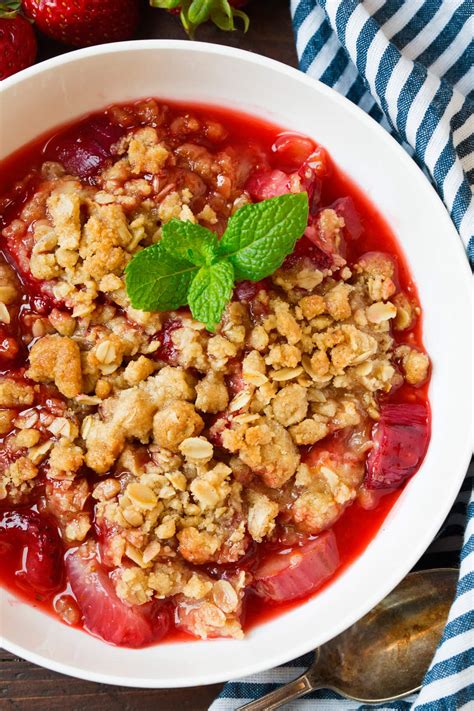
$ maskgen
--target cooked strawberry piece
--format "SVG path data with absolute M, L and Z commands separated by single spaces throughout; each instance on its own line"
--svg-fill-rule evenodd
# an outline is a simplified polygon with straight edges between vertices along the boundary
M 367 456 L 365 486 L 369 489 L 375 489 L 382 488 L 391 489 L 399 487 L 404 481 L 416 472 L 424 458 L 428 446 L 430 434 L 430 416 L 427 404 L 417 403 L 415 404 L 387 404 L 382 409 L 380 420 L 374 427 L 373 434 L 374 447 Z
M 246 185 L 246 189 L 254 200 L 259 201 L 279 196 L 291 192 L 290 185 L 292 178 L 299 179 L 300 190 L 308 193 L 308 198 L 310 211 L 310 215 L 314 215 L 320 199 L 321 191 L 321 180 L 312 167 L 308 163 L 303 163 L 298 172 L 290 175 L 278 169 L 270 171 L 257 173 L 251 176 Z
M 125 130 L 116 123 L 111 122 L 107 116 L 96 116 L 86 122 L 86 126 L 85 135 L 96 141 L 110 156 L 112 146 L 125 134 Z
M 328 174 L 328 157 L 326 151 L 319 146 L 307 159 L 299 169 L 297 174 L 300 180 L 301 189 L 307 192 L 309 205 L 309 219 L 308 224 L 312 225 L 319 209 L 322 191 L 323 179 Z
M 265 302 L 257 298 L 261 291 L 269 291 L 271 288 L 271 283 L 269 279 L 266 278 L 257 282 L 245 281 L 239 282 L 234 289 L 233 298 L 234 299 L 248 304 L 250 308 L 250 314 L 254 322 L 260 321 L 262 317 L 266 316 L 268 313 L 268 308 Z
M 290 192 L 289 179 L 289 175 L 280 170 L 276 169 L 271 171 L 257 173 L 251 176 L 246 185 L 246 189 L 254 200 L 259 201 L 283 195 Z
M 19 215 L 23 207 L 33 195 L 37 187 L 39 180 L 39 172 L 33 168 L 28 175 L 22 180 L 17 182 L 12 188 L 2 195 L 0 199 L 0 228 L 4 228 L 12 222 L 14 218 Z M 0 189 L 4 191 L 7 186 L 2 179 L 0 185 Z
M 302 546 L 283 553 L 275 553 L 266 558 L 255 574 L 254 589 L 259 596 L 280 602 L 301 598 L 313 592 L 332 576 L 339 564 L 339 555 L 335 537 L 333 531 L 327 531 Z
M 360 215 L 359 214 L 351 197 L 343 197 L 345 198 L 340 198 L 330 205 L 331 208 L 335 210 L 338 215 L 344 219 L 345 225 L 345 233 L 347 237 L 354 240 L 358 239 L 363 232 L 363 227 Z
M 113 583 L 106 571 L 94 557 L 83 557 L 83 551 L 77 549 L 67 557 L 66 564 L 69 582 L 82 614 L 85 627 L 92 633 L 113 644 L 128 647 L 140 647 L 163 638 L 169 628 L 170 618 L 168 608 L 160 603 L 148 603 L 142 606 L 125 604 L 116 594 Z
M 323 209 L 318 215 L 313 225 L 308 226 L 304 234 L 309 240 L 325 253 L 331 257 L 333 263 L 336 263 L 345 255 L 346 245 L 342 230 L 331 225 L 329 229 L 323 216 L 327 214 L 326 209 Z
M 0 327 L 0 365 L 4 367 L 8 367 L 18 354 L 19 349 L 16 340 L 8 332 L 6 328 Z
M 286 259 L 284 263 L 284 267 L 290 267 L 297 263 L 301 258 L 308 258 L 316 268 L 321 270 L 328 269 L 332 266 L 333 261 L 330 255 L 327 254 L 323 251 L 307 237 L 303 235 L 296 243 L 294 251 Z
M 0 472 L 2 472 L 13 462 L 21 456 L 21 451 L 15 450 L 11 447 L 4 440 L 0 449 Z
M 293 166 L 296 172 L 290 174 L 278 169 L 257 172 L 251 176 L 246 185 L 246 189 L 254 200 L 260 201 L 298 190 L 307 192 L 309 205 L 309 224 L 311 224 L 318 210 L 321 197 L 322 179 L 326 173 L 327 169 L 319 148 L 306 158 L 302 163 L 298 158 L 298 164 Z M 284 136 L 280 136 L 272 147 L 273 151 L 281 138 L 282 142 Z M 305 152 L 300 144 L 300 158 Z M 313 143 L 309 139 L 305 139 L 309 144 Z M 302 138 L 292 136 L 296 139 L 303 140 Z
M 38 593 L 50 593 L 59 588 L 63 579 L 63 548 L 56 526 L 45 516 L 33 511 L 11 511 L 3 513 L 0 522 L 0 542 L 25 549 L 24 564 L 23 570 L 17 572 L 17 577 Z
M 226 378 L 226 384 L 233 396 L 245 388 L 246 384 L 243 378 L 242 371 L 242 363 L 236 358 L 231 361 L 230 366 L 230 371 Z
M 310 155 L 315 147 L 313 143 L 308 137 L 288 132 L 279 135 L 271 148 L 272 152 L 275 153 L 280 167 L 284 170 L 295 170 L 299 168 Z
M 31 253 L 33 245 L 32 235 L 14 231 L 6 236 L 6 244 L 9 256 L 16 270 L 23 279 L 25 290 L 25 295 L 28 299 L 30 309 L 45 316 L 55 307 L 60 309 L 64 308 L 64 303 L 55 297 L 53 291 L 54 281 L 48 281 L 36 279 L 31 273 L 30 262 Z M 27 315 L 28 311 L 24 306 L 21 311 L 20 320 L 23 321 Z
M 182 327 L 182 321 L 178 318 L 174 319 L 167 319 L 158 335 L 160 342 L 160 347 L 155 351 L 154 356 L 157 359 L 162 360 L 171 365 L 176 365 L 178 353 L 173 341 L 172 336 L 174 331 Z
M 211 443 L 216 447 L 222 447 L 222 435 L 225 429 L 229 429 L 231 425 L 231 418 L 226 414 L 217 414 L 214 420 L 211 420 L 211 425 L 208 431 L 208 438 Z
M 261 290 L 268 291 L 271 287 L 271 283 L 269 279 L 264 279 L 257 282 L 253 282 L 246 280 L 239 282 L 234 289 L 233 298 L 236 300 L 244 302 L 252 302 Z
M 311 225 L 318 211 L 321 198 L 322 186 L 322 179 L 308 163 L 304 163 L 298 172 L 300 180 L 301 189 L 307 192 L 308 196 L 309 210 L 309 215 L 308 224 Z
M 69 172 L 82 178 L 88 178 L 93 177 L 110 157 L 112 147 L 121 137 L 125 132 L 123 128 L 113 123 L 105 116 L 97 116 L 82 122 L 71 130 L 57 136 L 48 144 L 47 151 L 48 157 L 57 160 L 62 163 Z
M 329 157 L 326 150 L 322 147 L 318 146 L 308 158 L 305 165 L 311 168 L 316 176 L 320 178 L 324 177 L 328 174 L 329 170 Z
M 49 284 L 43 283 L 40 288 L 41 293 L 37 294 L 32 293 L 30 300 L 31 310 L 38 314 L 47 315 L 55 308 L 64 309 L 65 307 L 64 303 L 56 299 L 55 299 Z

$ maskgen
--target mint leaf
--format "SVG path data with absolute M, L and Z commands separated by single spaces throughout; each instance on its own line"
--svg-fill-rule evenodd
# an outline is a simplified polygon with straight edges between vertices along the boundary
M 187 295 L 192 279 L 199 269 L 189 261 L 170 255 L 159 242 L 136 253 L 125 269 L 127 293 L 134 308 L 146 311 L 159 311 L 175 309 L 187 303 Z
M 234 270 L 231 264 L 226 260 L 222 260 L 212 265 L 201 267 L 192 282 L 188 295 L 188 302 L 194 318 L 204 323 L 209 331 L 214 331 L 216 326 L 220 321 L 225 307 L 232 295 L 234 284 Z
M 162 227 L 162 237 L 160 243 L 165 250 L 172 256 L 182 260 L 188 261 L 197 266 L 205 266 L 210 264 L 216 260 L 218 252 L 218 240 L 216 235 L 209 230 L 197 224 L 194 224 L 188 221 L 181 221 L 177 219 L 173 219 Z
M 226 230 L 219 244 L 219 253 L 228 257 L 235 269 L 235 278 L 239 280 L 246 279 L 257 281 L 273 273 L 283 262 L 286 256 L 293 251 L 296 241 L 303 233 L 307 225 L 308 215 L 308 197 L 306 193 L 287 194 L 242 207 L 230 219 Z

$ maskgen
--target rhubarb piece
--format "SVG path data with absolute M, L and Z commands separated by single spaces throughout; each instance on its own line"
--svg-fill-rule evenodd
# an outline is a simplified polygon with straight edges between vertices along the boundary
M 382 408 L 380 420 L 374 427 L 372 435 L 374 446 L 367 457 L 365 485 L 368 489 L 391 489 L 400 487 L 404 481 L 410 477 L 417 471 L 423 460 L 428 446 L 430 434 L 429 413 L 427 404 L 418 403 L 414 404 L 387 404 Z
M 330 206 L 338 215 L 344 219 L 346 236 L 353 240 L 359 239 L 363 232 L 363 226 L 361 218 L 351 197 L 344 197 L 338 199 Z
M 160 603 L 147 603 L 143 605 L 128 605 L 117 596 L 113 583 L 107 573 L 94 556 L 86 558 L 82 549 L 78 549 L 67 557 L 66 564 L 70 584 L 82 614 L 85 626 L 90 632 L 115 645 L 137 648 L 160 640 L 169 629 L 170 619 L 168 608 Z
M 327 531 L 302 546 L 283 553 L 275 553 L 266 558 L 255 574 L 254 589 L 259 596 L 278 602 L 287 601 L 303 597 L 313 592 L 323 584 L 335 572 L 339 565 L 339 556 L 335 536 L 332 531 Z

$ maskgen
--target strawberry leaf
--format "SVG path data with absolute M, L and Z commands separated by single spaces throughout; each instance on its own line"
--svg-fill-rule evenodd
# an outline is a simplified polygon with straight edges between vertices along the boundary
M 245 34 L 248 30 L 250 25 L 250 18 L 244 11 L 233 8 L 233 14 L 234 18 L 237 17 L 242 21 L 243 25 L 243 30 Z
M 225 31 L 232 31 L 236 29 L 234 19 L 239 18 L 243 23 L 245 33 L 249 25 L 249 19 L 246 13 L 240 10 L 233 8 L 228 0 L 149 0 L 152 7 L 175 11 L 179 11 L 181 21 L 188 35 L 192 38 L 196 29 L 202 24 L 210 20 L 218 27 Z
M 211 2 L 208 0 L 194 0 L 189 7 L 188 14 L 189 22 L 196 26 L 203 23 L 209 19 L 210 8 Z
M 174 9 L 178 8 L 181 4 L 181 0 L 150 0 L 150 6 L 161 9 Z
M 0 3 L 0 18 L 8 19 L 14 18 L 20 10 L 21 6 L 21 0 L 6 0 Z

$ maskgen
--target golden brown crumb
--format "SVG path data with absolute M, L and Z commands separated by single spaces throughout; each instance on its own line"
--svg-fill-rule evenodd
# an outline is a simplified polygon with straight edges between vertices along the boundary
M 296 424 L 305 418 L 308 408 L 308 404 L 306 392 L 306 388 L 295 383 L 285 386 L 280 390 L 272 401 L 272 407 L 273 413 L 278 422 L 286 427 Z
M 60 472 L 75 472 L 80 469 L 84 460 L 84 456 L 81 448 L 73 444 L 63 437 L 51 450 L 50 454 L 49 463 L 51 468 L 55 473 Z
M 137 360 L 128 362 L 129 363 L 125 369 L 124 374 L 125 379 L 130 386 L 136 385 L 154 372 L 156 366 L 152 361 L 144 356 L 140 356 Z
M 300 300 L 299 305 L 302 311 L 302 313 L 305 319 L 310 320 L 319 315 L 323 314 L 326 310 L 326 306 L 325 299 L 321 296 L 317 294 L 312 295 L 304 297 Z
M 190 562 L 196 565 L 203 564 L 211 560 L 219 547 L 219 541 L 217 537 L 205 532 L 200 532 L 194 527 L 190 527 L 184 529 L 177 534 L 180 552 L 183 557 Z
M 331 317 L 338 321 L 342 321 L 349 318 L 351 315 L 351 307 L 349 301 L 349 295 L 352 289 L 352 287 L 346 284 L 340 283 L 327 292 L 324 298 L 327 311 Z
M 165 163 L 169 155 L 168 151 L 164 145 L 158 141 L 157 133 L 155 129 L 150 127 L 144 127 L 135 132 L 129 146 L 128 156 L 133 174 L 148 173 L 158 173 Z
M 16 416 L 16 411 L 11 409 L 0 409 L 0 435 L 7 434 L 11 430 L 13 422 Z M 0 384 L 0 394 L 1 392 L 1 382 Z
M 275 524 L 275 520 L 279 512 L 279 508 L 278 504 L 270 499 L 265 495 L 256 491 L 249 490 L 248 496 L 250 505 L 248 515 L 248 524 L 249 532 L 255 541 L 260 542 L 273 531 Z
M 314 419 L 305 419 L 290 428 L 291 435 L 297 445 L 311 445 L 324 438 L 329 432 L 328 424 Z
M 237 452 L 244 463 L 260 476 L 267 485 L 273 488 L 278 488 L 292 477 L 299 463 L 299 454 L 287 430 L 277 422 L 267 417 L 259 417 L 257 421 L 246 424 L 233 424 L 232 429 L 224 430 L 222 437 L 223 446 L 233 453 Z
M 32 386 L 7 378 L 0 378 L 0 407 L 4 407 L 6 408 L 32 404 L 34 400 L 34 391 Z
M 37 382 L 54 382 L 59 391 L 68 398 L 75 398 L 82 390 L 82 375 L 80 350 L 78 344 L 69 338 L 54 335 L 44 337 L 37 341 L 31 349 L 29 358 L 30 366 L 27 372 L 27 376 Z
M 413 385 L 420 385 L 428 378 L 430 362 L 426 354 L 406 346 L 402 346 L 397 349 L 396 353 L 402 360 L 402 365 L 406 378 L 407 382 Z
M 162 447 L 175 452 L 179 451 L 179 446 L 185 439 L 199 435 L 204 426 L 203 420 L 197 413 L 194 407 L 191 403 L 183 401 L 176 401 L 156 413 L 153 420 L 153 425 L 154 441 Z
M 210 413 L 216 413 L 225 410 L 229 402 L 229 396 L 223 375 L 214 371 L 210 371 L 196 386 L 196 400 L 195 404 L 197 409 L 203 412 Z

